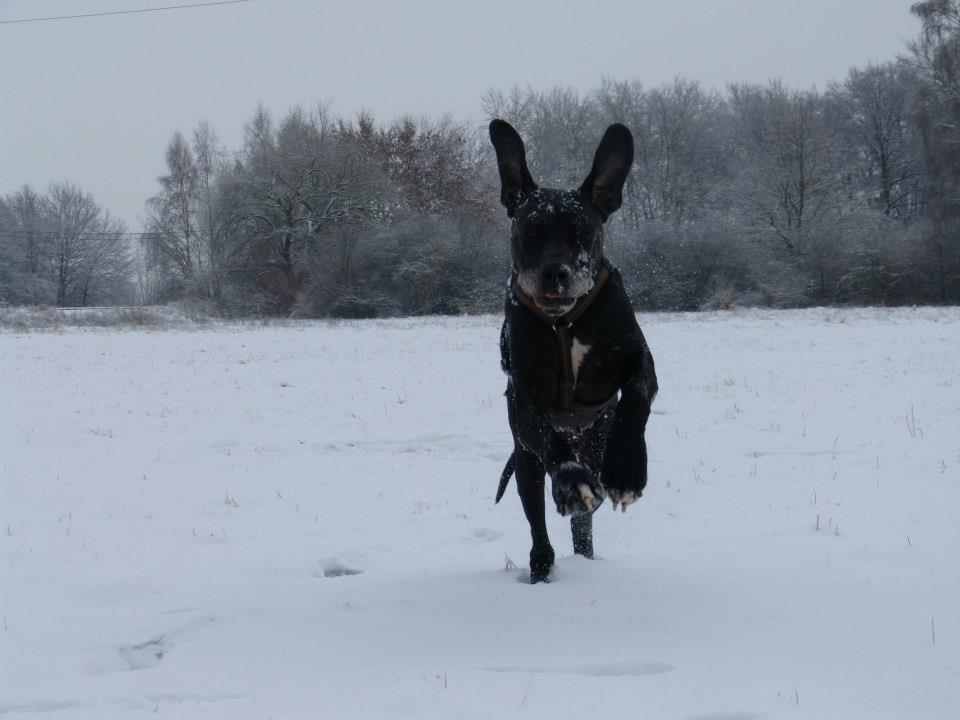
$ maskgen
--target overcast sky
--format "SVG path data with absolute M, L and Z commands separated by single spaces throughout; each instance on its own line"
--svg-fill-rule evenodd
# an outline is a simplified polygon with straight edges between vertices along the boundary
M 232 149 L 238 145 L 242 126 L 260 101 L 279 114 L 292 105 L 327 100 L 343 115 L 369 108 L 385 121 L 405 112 L 433 114 L 449 111 L 472 122 L 481 122 L 480 97 L 485 89 L 516 84 L 547 87 L 560 83 L 588 89 L 603 76 L 660 84 L 679 74 L 718 88 L 734 80 L 762 81 L 778 76 L 790 85 L 823 87 L 828 80 L 842 77 L 850 66 L 893 58 L 918 31 L 907 0 L 639 0 L 628 2 L 537 0 L 479 0 L 468 2 L 257 0 L 243 4 L 110 17 L 0 25 L 0 124 L 0 195 L 27 183 L 43 188 L 53 179 L 77 182 L 136 230 L 144 199 L 155 192 L 166 142 L 176 129 L 190 130 L 201 119 L 209 120 Z M 183 4 L 192 0 L 0 0 L 0 20 Z

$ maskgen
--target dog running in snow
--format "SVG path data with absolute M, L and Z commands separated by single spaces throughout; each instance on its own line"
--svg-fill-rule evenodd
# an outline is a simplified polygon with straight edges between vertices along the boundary
M 606 498 L 624 510 L 640 497 L 648 479 L 645 428 L 658 387 L 653 359 L 624 288 L 620 273 L 603 255 L 604 222 L 622 205 L 622 190 L 633 163 L 633 139 L 628 127 L 612 124 L 602 137 L 588 175 L 577 190 L 539 188 L 528 170 L 523 140 L 512 126 L 500 119 L 490 122 L 489 134 L 496 153 L 501 185 L 501 201 L 511 219 L 512 277 L 505 304 L 505 317 L 500 338 L 501 362 L 508 379 L 506 394 L 514 449 L 504 469 L 496 497 L 498 503 L 512 475 L 516 476 L 517 488 L 531 532 L 530 577 L 532 584 L 548 580 L 555 555 L 548 537 L 545 518 L 545 474 L 551 476 L 553 500 L 560 514 L 570 516 L 574 553 L 593 557 L 592 514 Z

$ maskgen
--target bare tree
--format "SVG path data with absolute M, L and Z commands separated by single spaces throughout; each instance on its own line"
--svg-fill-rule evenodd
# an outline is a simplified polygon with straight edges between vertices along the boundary
M 872 202 L 887 215 L 911 220 L 920 210 L 922 203 L 922 160 L 919 141 L 912 115 L 916 77 L 905 62 L 889 62 L 883 64 L 851 69 L 844 83 L 831 85 L 829 96 L 839 116 L 837 121 L 845 139 L 851 144 L 856 154 L 852 175 L 855 180 L 854 192 L 864 192 Z
M 45 232 L 42 196 L 27 184 L 19 190 L 0 200 L 0 302 L 36 304 L 45 304 L 51 302 L 54 296 L 53 284 L 48 270 L 51 245 L 49 233 Z
M 261 108 L 247 127 L 245 145 L 232 176 L 235 195 L 242 206 L 234 236 L 245 284 L 260 295 L 270 312 L 287 314 L 305 299 L 303 293 L 309 270 L 338 225 L 384 216 L 383 174 L 368 149 L 341 125 L 334 123 L 324 105 L 309 113 L 294 107 L 275 129 L 269 115 Z
M 569 188 L 577 187 L 582 182 L 585 169 L 589 166 L 591 147 L 595 146 L 598 136 L 598 119 L 593 98 L 569 87 L 558 86 L 544 92 L 515 88 L 508 94 L 490 90 L 483 97 L 483 108 L 488 117 L 500 117 L 514 124 L 524 137 L 528 160 L 538 182 L 546 186 Z
M 56 183 L 51 186 L 43 200 L 44 231 L 50 246 L 49 251 L 57 305 L 84 305 L 115 301 L 129 291 L 131 263 L 130 250 L 125 239 L 125 228 L 123 223 L 102 210 L 91 195 L 71 183 Z
M 226 171 L 226 153 L 212 127 L 204 120 L 193 130 L 193 150 L 195 158 L 196 181 L 195 185 L 197 213 L 196 230 L 201 237 L 201 247 L 206 263 L 206 295 L 214 300 L 220 300 L 224 283 L 227 261 L 227 234 L 230 222 L 229 205 L 220 196 L 223 191 L 221 180 Z
M 788 91 L 778 81 L 765 85 L 731 85 L 730 94 L 738 173 L 726 192 L 742 215 L 746 229 L 756 239 L 775 248 L 782 262 L 810 273 L 811 291 L 816 300 L 828 301 L 832 295 L 834 265 L 823 228 L 839 219 L 840 179 L 850 160 L 847 150 L 830 118 L 823 96 L 814 91 Z
M 911 10 L 921 20 L 920 37 L 910 45 L 912 65 L 919 80 L 917 111 L 923 147 L 927 178 L 926 187 L 929 205 L 929 229 L 925 237 L 935 281 L 937 299 L 943 303 L 960 299 L 960 4 L 955 0 L 929 0 L 913 4 Z
M 168 144 L 165 154 L 167 174 L 158 178 L 161 188 L 158 194 L 147 201 L 146 236 L 150 243 L 148 256 L 151 264 L 167 283 L 174 283 L 182 293 L 195 295 L 204 293 L 204 275 L 208 253 L 203 246 L 199 220 L 200 204 L 199 199 L 200 177 L 193 151 L 182 134 L 177 131 Z
M 709 210 L 711 191 L 721 176 L 723 165 L 720 133 L 723 126 L 723 105 L 717 93 L 703 91 L 697 82 L 678 78 L 670 84 L 644 92 L 638 90 L 618 89 L 608 83 L 600 94 L 622 99 L 633 96 L 634 104 L 626 117 L 635 124 L 636 149 L 634 171 L 628 192 L 628 213 L 645 221 L 662 221 L 680 224 L 701 217 Z M 611 123 L 618 118 L 610 116 L 604 120 Z M 607 100 L 604 105 L 610 106 L 615 104 Z

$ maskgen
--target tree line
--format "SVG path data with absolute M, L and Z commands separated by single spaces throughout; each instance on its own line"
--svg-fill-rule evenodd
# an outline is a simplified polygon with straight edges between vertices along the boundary
M 104 210 L 90 194 L 72 183 L 53 183 L 45 193 L 39 193 L 29 186 L 0 198 L 0 304 L 78 306 L 115 304 L 129 302 L 134 258 L 127 241 L 125 225 Z
M 791 89 L 778 82 L 733 84 L 721 93 L 684 78 L 651 89 L 638 81 L 604 81 L 587 93 L 564 87 L 490 91 L 481 99 L 484 113 L 510 121 L 526 140 L 530 170 L 542 186 L 577 187 L 585 175 L 597 141 L 607 124 L 621 121 L 633 130 L 636 161 L 624 191 L 624 205 L 607 226 L 607 253 L 619 266 L 638 309 L 697 309 L 738 305 L 960 303 L 960 1 L 930 0 L 912 6 L 922 30 L 901 59 L 856 69 L 822 90 Z M 484 129 L 452 120 L 405 117 L 385 125 L 366 113 L 346 119 L 321 106 L 293 109 L 278 119 L 261 106 L 246 124 L 240 148 L 227 149 L 207 123 L 173 136 L 165 151 L 165 171 L 143 214 L 144 233 L 134 239 L 82 189 L 58 183 L 42 194 L 28 187 L 0 198 L 0 302 L 49 304 L 158 303 L 189 299 L 230 315 L 362 317 L 490 310 L 501 302 L 509 261 L 508 224 L 499 203 L 496 169 Z

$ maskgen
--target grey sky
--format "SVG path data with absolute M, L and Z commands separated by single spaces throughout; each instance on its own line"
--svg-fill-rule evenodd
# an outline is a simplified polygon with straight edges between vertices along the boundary
M 588 89 L 603 76 L 639 79 L 646 84 L 661 84 L 679 73 L 720 89 L 729 81 L 780 78 L 792 85 L 822 87 L 852 66 L 894 58 L 918 27 L 909 13 L 910 0 L 637 0 L 633 2 L 561 2 L 557 0 L 483 0 L 468 2 L 258 0 L 240 5 L 43 23 L 0 25 L 0 68 L 3 74 L 0 144 L 0 194 L 28 182 L 42 188 L 55 178 L 76 181 L 137 230 L 144 199 L 155 192 L 155 177 L 163 172 L 163 149 L 174 129 L 190 130 L 200 119 L 208 119 L 231 148 L 237 147 L 242 126 L 260 100 L 277 114 L 297 103 L 308 105 L 325 98 L 342 115 L 369 108 L 386 121 L 403 112 L 435 114 L 446 111 L 479 123 L 482 91 L 517 84 L 545 87 L 560 83 Z M 0 20 L 6 19 L 180 4 L 183 0 L 0 0 Z

